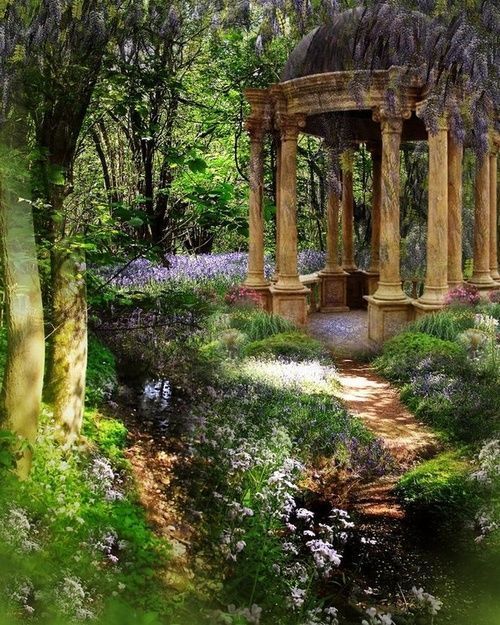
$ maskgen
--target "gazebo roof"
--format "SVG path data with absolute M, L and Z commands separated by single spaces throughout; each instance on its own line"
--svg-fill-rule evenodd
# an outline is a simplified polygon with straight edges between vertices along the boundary
M 290 55 L 281 76 L 281 82 L 316 74 L 356 69 L 353 62 L 353 36 L 360 23 L 360 9 L 346 11 L 336 15 L 333 22 L 329 25 L 322 25 L 309 32 L 297 45 Z

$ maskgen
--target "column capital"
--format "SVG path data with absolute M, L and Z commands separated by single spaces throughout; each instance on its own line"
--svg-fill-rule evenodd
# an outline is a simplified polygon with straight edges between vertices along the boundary
M 403 121 L 411 117 L 411 109 L 406 107 L 398 107 L 395 111 L 390 110 L 385 106 L 381 106 L 372 108 L 372 117 L 373 121 L 380 123 L 382 133 L 395 134 L 401 134 L 402 130 Z
M 296 141 L 301 130 L 306 124 L 306 116 L 299 114 L 292 114 L 278 113 L 275 120 L 277 129 L 283 141 Z
M 490 146 L 490 155 L 493 156 L 497 156 L 500 151 L 500 134 L 496 133 L 492 133 L 491 137 Z
M 249 135 L 251 142 L 255 142 L 262 143 L 264 137 L 270 130 L 270 119 L 268 115 L 263 115 L 259 117 L 255 115 L 251 115 L 245 122 L 245 127 Z

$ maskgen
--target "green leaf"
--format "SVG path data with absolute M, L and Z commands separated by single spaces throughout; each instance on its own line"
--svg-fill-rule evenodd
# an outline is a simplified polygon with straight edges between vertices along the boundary
M 187 163 L 190 170 L 195 173 L 202 173 L 206 171 L 207 167 L 207 162 L 200 158 L 194 158 Z

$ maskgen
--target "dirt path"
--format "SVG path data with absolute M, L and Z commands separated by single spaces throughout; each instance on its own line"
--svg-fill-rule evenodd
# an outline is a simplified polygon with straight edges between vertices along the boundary
M 358 485 L 352 494 L 351 501 L 352 507 L 362 515 L 384 517 L 402 518 L 404 513 L 394 494 L 394 488 L 399 476 L 419 460 L 432 457 L 439 448 L 439 441 L 436 435 L 413 415 L 400 401 L 398 390 L 385 380 L 376 374 L 370 365 L 357 362 L 357 354 L 374 351 L 374 347 L 368 339 L 367 330 L 367 311 L 353 311 L 348 313 L 313 315 L 308 328 L 312 335 L 327 344 L 337 358 L 337 364 L 341 386 L 339 396 L 347 406 L 350 412 L 360 417 L 371 431 L 383 440 L 384 445 L 396 461 L 397 467 L 394 473 L 371 482 Z
M 432 431 L 416 419 L 400 401 L 398 390 L 375 373 L 369 365 L 357 363 L 353 360 L 345 359 L 338 363 L 340 380 L 342 387 L 339 395 L 351 412 L 360 417 L 371 431 L 383 440 L 386 448 L 397 461 L 396 473 L 358 486 L 353 493 L 352 504 L 356 511 L 364 515 L 402 518 L 404 513 L 394 494 L 394 487 L 400 475 L 417 461 L 433 456 L 439 447 L 439 441 Z

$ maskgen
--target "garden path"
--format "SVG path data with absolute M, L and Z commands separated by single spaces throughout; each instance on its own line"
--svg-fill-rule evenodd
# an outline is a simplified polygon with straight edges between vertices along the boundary
M 358 486 L 352 496 L 352 506 L 362 514 L 380 516 L 403 517 L 403 512 L 396 499 L 394 489 L 398 476 L 419 460 L 433 456 L 439 447 L 439 441 L 435 433 L 418 420 L 400 401 L 398 390 L 385 380 L 376 374 L 370 365 L 356 360 L 361 356 L 376 351 L 368 338 L 367 329 L 367 311 L 353 311 L 348 313 L 320 314 L 312 316 L 309 329 L 312 335 L 325 342 L 336 356 L 340 385 L 339 397 L 343 400 L 350 412 L 360 417 L 371 431 L 383 440 L 384 445 L 394 458 L 397 466 L 393 475 L 386 476 Z

